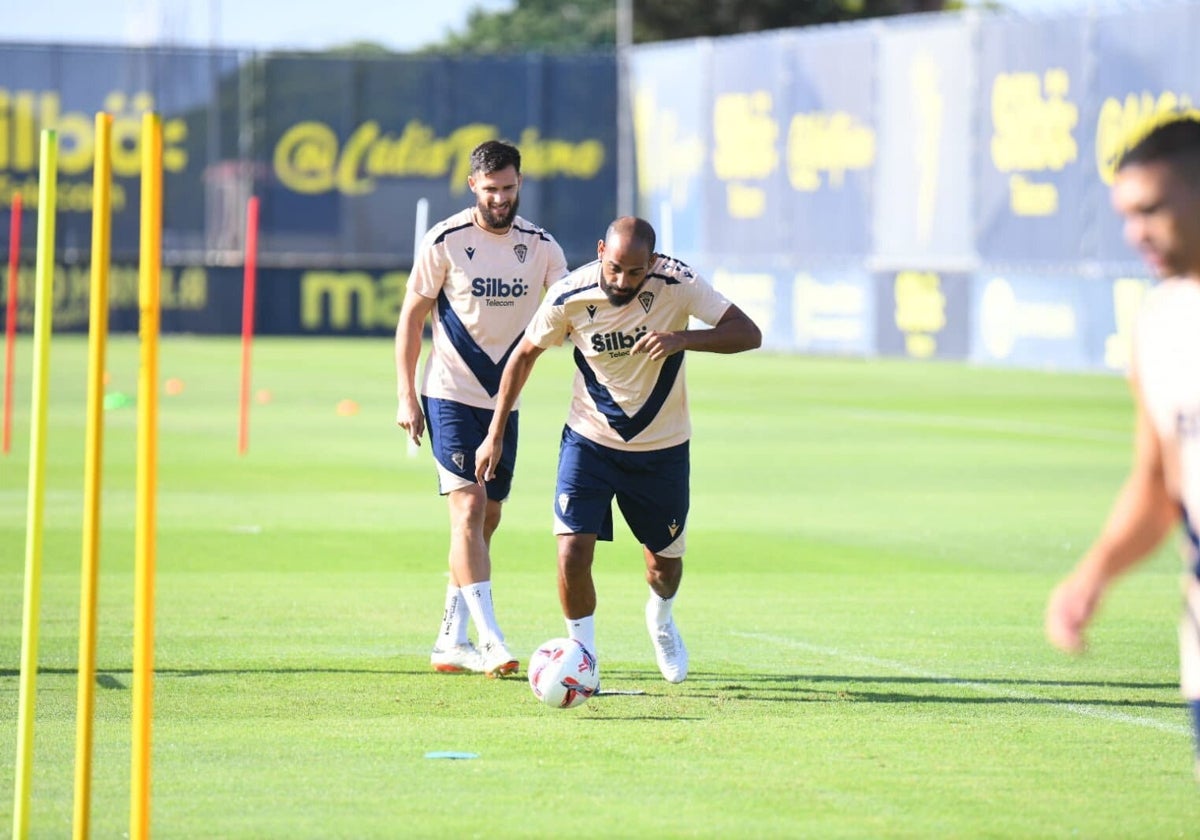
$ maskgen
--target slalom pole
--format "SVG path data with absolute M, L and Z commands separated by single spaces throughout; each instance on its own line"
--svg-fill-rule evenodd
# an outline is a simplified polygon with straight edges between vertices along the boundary
M 9 454 L 11 447 L 11 435 L 14 369 L 15 363 L 15 344 L 17 313 L 19 264 L 21 230 L 22 202 L 20 192 L 14 192 L 11 206 L 9 248 L 9 269 L 7 289 L 4 392 L 2 447 L 3 454 Z
M 428 218 L 429 202 L 427 198 L 421 197 L 416 204 L 414 239 L 413 266 L 415 270 L 420 251 L 420 246 L 428 227 Z M 408 457 L 413 458 L 419 454 L 419 447 L 410 436 L 406 436 Z
M 133 669 L 130 840 L 148 840 L 150 817 L 152 706 L 153 685 L 157 422 L 158 341 L 159 337 L 162 218 L 162 123 L 158 113 L 143 114 L 141 138 L 141 191 L 139 289 L 140 364 L 137 409 L 134 616 L 134 656 Z
M 44 512 L 49 356 L 52 325 L 53 281 L 55 262 L 55 217 L 57 193 L 57 165 L 58 139 L 55 130 L 43 129 L 40 138 L 38 225 L 36 252 L 33 340 L 33 371 L 25 567 L 25 582 L 18 715 L 17 757 L 12 838 L 23 840 L 28 837 L 30 790 L 32 777 L 33 729 L 35 710 Z
M 247 202 L 245 243 L 242 330 L 242 357 L 238 455 L 244 455 L 248 448 L 250 391 L 251 385 L 251 353 L 254 330 L 256 289 L 259 213 L 259 198 L 252 195 Z
M 90 812 L 97 622 L 101 481 L 103 454 L 103 397 L 108 321 L 108 288 L 111 236 L 111 115 L 101 112 L 96 115 L 93 184 L 91 271 L 85 447 L 83 531 L 81 571 L 80 628 L 77 683 L 76 749 L 73 840 L 85 840 L 90 834 Z

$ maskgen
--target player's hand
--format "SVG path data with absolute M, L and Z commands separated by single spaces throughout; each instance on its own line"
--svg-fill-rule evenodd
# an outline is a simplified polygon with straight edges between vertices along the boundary
M 396 424 L 406 430 L 411 441 L 416 445 L 420 445 L 425 426 L 424 416 L 416 399 L 401 400 L 397 411 Z
M 475 457 L 476 468 L 475 473 L 477 483 L 481 485 L 495 477 L 496 468 L 499 463 L 503 448 L 501 441 L 494 441 L 491 437 L 487 437 L 476 450 Z
M 1075 576 L 1066 579 L 1055 588 L 1048 602 L 1045 618 L 1045 632 L 1049 641 L 1063 651 L 1075 654 L 1082 653 L 1086 648 L 1084 631 L 1094 612 L 1099 599 L 1099 590 Z
M 648 355 L 651 360 L 660 360 L 685 349 L 685 340 L 681 333 L 670 331 L 653 331 L 644 335 L 636 342 L 631 350 L 633 354 L 644 353 Z

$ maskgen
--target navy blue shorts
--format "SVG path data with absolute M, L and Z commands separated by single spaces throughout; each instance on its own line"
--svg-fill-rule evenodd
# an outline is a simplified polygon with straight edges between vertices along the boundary
M 452 491 L 475 483 L 475 452 L 486 436 L 494 412 L 451 401 L 422 396 L 422 401 L 432 452 L 439 469 L 439 492 L 444 495 Z M 518 436 L 518 411 L 509 415 L 503 439 L 503 451 L 493 479 L 485 483 L 487 498 L 502 502 L 510 493 L 516 463 Z
M 555 532 L 559 534 L 594 533 L 601 540 L 613 540 L 612 500 L 615 496 L 622 514 L 636 539 L 652 552 L 669 556 L 681 556 L 689 502 L 690 459 L 688 442 L 664 449 L 645 452 L 627 452 L 600 445 L 565 427 L 561 439 L 555 498 Z

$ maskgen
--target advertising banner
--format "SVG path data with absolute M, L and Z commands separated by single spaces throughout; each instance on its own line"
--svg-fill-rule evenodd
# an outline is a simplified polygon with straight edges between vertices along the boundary
M 786 315 L 786 288 L 775 272 L 743 266 L 738 268 L 721 267 L 706 275 L 716 290 L 724 295 L 747 314 L 759 327 L 762 332 L 764 347 L 777 350 L 790 350 L 789 324 Z M 699 322 L 693 322 L 693 329 L 702 326 Z
M 984 273 L 974 278 L 971 300 L 971 360 L 977 362 L 1048 369 L 1079 369 L 1087 367 L 1089 362 L 1086 346 L 1088 309 L 1083 298 L 1086 280 L 1071 276 L 1023 275 Z
M 692 40 L 639 47 L 631 53 L 629 66 L 637 179 L 638 214 L 650 221 L 657 231 L 663 251 L 690 261 L 704 241 L 703 221 L 708 179 L 703 175 L 708 163 L 710 106 L 705 84 L 710 47 L 706 41 Z
M 1153 283 L 1148 277 L 1132 273 L 1125 275 L 1117 273 L 1102 279 L 1091 279 L 1084 286 L 1082 296 L 1088 317 L 1086 344 L 1088 367 L 1113 372 L 1127 372 L 1130 368 L 1134 328 L 1143 300 Z
M 788 231 L 781 218 L 788 191 L 783 153 L 788 107 L 782 85 L 786 76 L 787 42 L 775 32 L 718 39 L 712 46 L 711 97 L 712 146 L 706 191 L 706 250 L 717 253 L 768 254 L 785 252 Z
M 1108 191 L 1114 167 L 1130 136 L 1153 117 L 1183 107 L 1200 105 L 1200 58 L 1196 50 L 1196 34 L 1200 29 L 1200 6 L 1190 5 L 1156 6 L 1153 13 L 1133 12 L 1099 15 L 1094 22 L 1093 51 L 1093 97 L 1097 102 L 1094 126 L 1093 176 L 1099 189 L 1095 230 L 1095 256 L 1106 262 L 1139 263 L 1138 257 L 1123 240 L 1121 220 L 1108 203 Z
M 270 168 L 260 187 L 263 194 L 263 249 L 269 252 L 354 254 L 370 262 L 412 258 L 417 201 L 427 198 L 431 223 L 475 202 L 467 183 L 471 149 L 488 139 L 505 139 L 522 149 L 521 214 L 549 231 L 561 242 L 572 266 L 594 257 L 594 245 L 615 213 L 615 73 L 612 58 L 514 56 L 508 57 L 404 58 L 370 61 L 277 57 L 265 61 L 264 144 Z M 587 103 L 587 107 L 563 107 L 562 102 Z
M 0 237 L 7 244 L 13 193 L 22 194 L 23 230 L 36 230 L 39 147 L 42 129 L 54 129 L 59 147 L 57 243 L 61 257 L 72 262 L 86 260 L 91 246 L 92 168 L 95 152 L 95 114 L 102 110 L 112 113 L 112 252 L 115 258 L 133 258 L 138 251 L 142 113 L 155 110 L 163 117 L 163 249 L 201 251 L 205 248 L 206 206 L 205 175 L 209 167 L 236 150 L 237 126 L 222 123 L 223 111 L 214 108 L 240 64 L 237 53 L 157 50 L 127 50 L 92 48 L 47 48 L 0 45 L 0 216 L 4 217 Z M 31 232 L 25 251 L 32 254 L 33 236 Z
M 875 47 L 871 31 L 858 27 L 825 32 L 813 29 L 784 34 L 789 83 L 782 113 L 783 169 L 780 176 L 786 179 L 783 243 L 801 266 L 819 257 L 861 255 L 871 251 L 871 184 L 877 153 L 877 132 L 874 120 Z
M 410 266 L 413 255 L 417 201 L 427 199 L 431 223 L 474 202 L 466 182 L 470 151 L 483 139 L 506 139 L 522 149 L 522 215 L 550 231 L 562 244 L 572 265 L 594 258 L 594 244 L 616 212 L 616 81 L 613 55 L 345 58 L 305 55 L 258 56 L 228 51 L 0 46 L 0 240 L 7 244 L 12 195 L 22 193 L 25 231 L 35 230 L 39 136 L 43 127 L 57 130 L 60 148 L 58 258 L 67 263 L 85 262 L 90 249 L 94 116 L 102 109 L 113 114 L 112 250 L 115 259 L 134 259 L 138 248 L 142 114 L 157 111 L 163 121 L 163 252 L 168 260 L 224 265 L 240 261 L 247 199 L 256 194 L 261 199 L 260 264 L 267 265 Z M 32 253 L 32 236 L 23 251 Z
M 970 278 L 965 274 L 915 270 L 875 274 L 876 314 L 876 347 L 879 354 L 917 359 L 966 359 L 969 349 L 970 323 Z
M 1035 20 L 1003 18 L 981 28 L 979 74 L 982 119 L 978 150 L 978 252 L 984 259 L 999 261 L 1063 261 L 1084 259 L 1084 236 L 1088 218 L 1086 195 L 1095 174 L 1090 159 L 1081 153 L 1086 86 L 1086 29 L 1071 18 Z
M 864 271 L 824 271 L 796 272 L 786 285 L 790 296 L 791 332 L 791 349 L 795 352 L 858 356 L 874 355 L 876 351 L 876 288 L 874 278 Z
M 970 195 L 973 102 L 971 84 L 976 57 L 972 50 L 969 30 L 960 18 L 945 22 L 884 30 L 879 34 L 877 76 L 879 88 L 878 143 L 874 197 L 873 250 L 878 263 L 937 266 L 962 263 L 973 256 L 972 204 Z

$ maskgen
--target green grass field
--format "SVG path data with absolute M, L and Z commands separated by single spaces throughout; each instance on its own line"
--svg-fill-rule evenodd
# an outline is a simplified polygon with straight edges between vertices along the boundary
M 262 340 L 255 346 L 255 389 L 270 389 L 271 402 L 254 406 L 249 455 L 237 456 L 237 340 L 165 337 L 160 372 L 186 385 L 160 405 L 152 832 L 159 838 L 631 837 L 972 837 L 1155 838 L 1200 836 L 1200 806 L 1187 713 L 1177 693 L 1176 630 L 1179 564 L 1171 545 L 1114 590 L 1092 635 L 1092 653 L 1070 660 L 1044 643 L 1040 619 L 1047 594 L 1098 530 L 1128 464 L 1132 406 L 1122 379 L 888 361 L 820 360 L 759 354 L 689 358 L 694 437 L 689 553 L 676 615 L 691 652 L 691 676 L 678 686 L 660 680 L 641 616 L 646 593 L 639 551 L 625 529 L 597 552 L 598 645 L 605 689 L 645 694 L 603 696 L 572 712 L 537 704 L 524 680 L 434 675 L 427 665 L 445 590 L 446 517 L 427 450 L 410 459 L 394 419 L 394 378 L 389 340 Z M 86 353 L 84 337 L 54 337 L 31 837 L 69 837 L 72 812 Z M 107 411 L 92 836 L 115 839 L 128 832 L 136 411 Z M 569 353 L 544 355 L 525 393 L 518 481 L 493 546 L 497 611 L 512 648 L 522 655 L 564 630 L 557 602 L 550 510 L 557 442 L 569 392 Z M 12 826 L 27 491 L 31 344 L 20 342 L 13 453 L 0 459 L 0 837 Z M 128 335 L 110 343 L 110 391 L 136 392 L 138 344 Z M 426 759 L 431 751 L 477 752 L 476 760 Z M 361 412 L 340 417 L 334 406 L 353 398 Z

